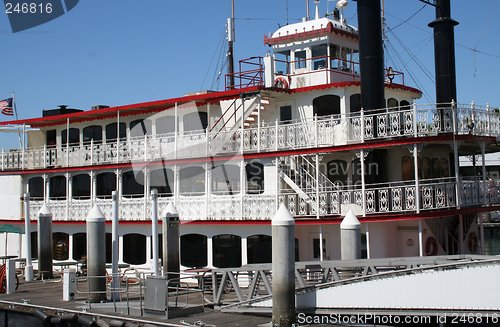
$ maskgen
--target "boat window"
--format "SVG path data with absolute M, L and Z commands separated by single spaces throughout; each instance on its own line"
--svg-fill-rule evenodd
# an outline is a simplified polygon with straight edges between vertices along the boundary
M 99 198 L 110 197 L 113 191 L 117 190 L 116 185 L 116 174 L 111 172 L 105 172 L 107 173 L 103 173 L 96 175 L 96 196 Z
M 285 106 L 280 106 L 280 123 L 283 124 L 288 124 L 291 122 L 292 118 L 292 107 L 289 105 Z
M 450 171 L 449 166 L 448 159 L 444 158 L 441 158 L 439 162 L 439 166 L 440 170 L 439 177 L 441 178 L 450 176 Z
M 38 236 L 37 231 L 35 231 L 30 233 L 31 239 L 31 255 L 32 259 L 37 259 L 38 257 L 38 246 L 37 241 L 38 239 L 37 234 Z
M 159 134 L 174 133 L 175 131 L 175 118 L 172 116 L 164 116 L 156 119 L 156 134 L 159 135 Z
M 212 237 L 212 243 L 213 263 L 214 267 L 220 268 L 239 267 L 241 266 L 241 237 L 234 235 L 227 234 L 223 234 Z
M 146 135 L 152 135 L 152 121 L 148 119 L 138 119 L 140 120 L 135 120 L 131 122 L 130 123 L 130 136 L 133 137 L 138 137 Z
M 333 160 L 327 163 L 327 170 L 328 168 L 327 175 L 329 180 L 336 185 L 337 185 L 341 188 L 343 186 L 347 185 L 347 178 L 348 166 L 346 161 L 342 160 Z
M 262 194 L 264 191 L 264 168 L 263 164 L 253 161 L 247 162 L 246 168 L 247 188 L 247 194 Z
M 402 179 L 405 181 L 414 179 L 414 170 L 413 159 L 408 156 L 404 156 L 402 159 Z
M 183 116 L 183 118 L 184 132 L 199 131 L 206 130 L 208 123 L 208 116 L 206 112 L 193 112 L 195 113 L 190 113 Z
M 54 232 L 56 233 L 53 233 L 53 259 L 56 260 L 68 260 L 69 258 L 69 235 L 65 233 L 58 232 Z
M 180 246 L 181 258 L 180 258 L 182 266 L 193 268 L 205 267 L 208 263 L 207 248 L 207 237 L 203 235 L 197 234 L 187 234 L 182 236 L 181 237 Z
M 276 75 L 282 75 L 289 74 L 290 72 L 290 52 L 288 49 L 287 51 L 277 52 L 275 52 L 275 59 Z
M 361 167 L 361 163 L 360 159 L 356 159 L 351 162 L 352 173 L 352 185 L 359 186 L 361 186 L 362 181 L 361 180 L 361 176 L 362 172 Z
M 247 260 L 248 264 L 259 263 L 272 263 L 272 240 L 271 236 L 265 235 L 254 235 L 247 238 Z
M 90 143 L 92 139 L 94 143 L 98 143 L 102 142 L 102 126 L 96 125 L 91 125 L 93 126 L 88 126 L 84 128 L 83 129 L 83 142 L 86 143 Z
M 205 170 L 201 167 L 188 167 L 180 169 L 180 181 L 179 190 L 181 195 L 203 195 L 205 192 Z
M 150 184 L 151 189 L 156 189 L 159 196 L 169 197 L 173 195 L 172 188 L 174 184 L 174 177 L 172 169 L 161 168 L 163 169 L 157 169 L 150 172 Z
M 70 128 L 69 131 L 69 136 L 67 130 L 67 129 L 62 130 L 61 133 L 61 143 L 62 145 L 66 145 L 68 140 L 70 145 L 78 144 L 80 140 L 79 129 L 77 128 Z
M 55 147 L 57 143 L 56 138 L 56 130 L 47 130 L 46 133 L 46 145 L 49 147 Z
M 158 239 L 158 258 L 163 258 L 163 237 L 161 233 L 160 233 L 157 235 Z M 151 236 L 150 241 L 150 245 L 151 249 L 153 248 L 153 240 Z M 151 258 L 152 260 L 153 256 L 152 249 L 151 251 Z
M 90 191 L 91 187 L 90 176 L 89 174 L 80 174 L 78 175 L 74 175 L 72 178 L 72 198 L 75 199 L 89 199 L 90 197 Z
M 118 134 L 117 122 L 107 124 L 105 129 L 106 133 L 106 141 L 108 142 L 113 140 L 117 140 Z M 119 135 L 120 139 L 122 139 L 126 138 L 126 124 L 124 123 L 120 123 L 119 126 Z
M 235 165 L 220 165 L 212 168 L 212 193 L 214 194 L 229 195 L 238 194 L 240 190 L 240 168 Z
M 86 257 L 86 233 L 76 233 L 74 234 L 73 235 L 73 248 L 72 259 L 77 261 L 82 259 L 82 258 Z
M 294 56 L 295 54 L 295 69 L 299 69 L 306 68 L 306 52 L 305 50 L 301 50 L 299 51 L 295 51 Z
M 144 176 L 143 172 L 139 170 L 137 171 L 131 170 L 133 171 L 127 171 L 122 174 L 122 195 L 125 197 L 144 197 Z
M 125 234 L 123 237 L 123 262 L 130 264 L 142 264 L 146 263 L 146 236 L 139 234 L 133 233 L 131 234 Z
M 339 115 L 340 113 L 340 97 L 335 95 L 324 95 L 313 99 L 313 114 L 318 116 L 322 116 Z
M 44 195 L 44 182 L 42 177 L 33 177 L 28 180 L 28 187 L 30 198 L 30 200 L 39 200 L 43 199 Z
M 66 198 L 66 177 L 64 176 L 53 176 L 55 177 L 51 177 L 49 183 L 50 183 L 49 188 L 49 197 L 51 200 L 64 199 Z
M 399 110 L 398 106 L 399 106 L 398 100 L 394 98 L 389 98 L 387 101 L 387 108 L 392 111 L 397 111 Z
M 358 115 L 361 110 L 362 105 L 361 104 L 361 94 L 357 93 L 350 96 L 350 113 L 353 114 L 357 113 Z
M 313 69 L 316 70 L 323 69 L 327 68 L 327 44 L 321 44 L 319 45 L 313 46 L 311 47 L 312 55 Z

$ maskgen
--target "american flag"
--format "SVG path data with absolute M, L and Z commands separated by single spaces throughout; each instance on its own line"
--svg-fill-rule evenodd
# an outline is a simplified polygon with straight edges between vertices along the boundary
M 0 100 L 0 107 L 2 114 L 10 116 L 13 116 L 13 98 L 6 98 L 8 99 Z

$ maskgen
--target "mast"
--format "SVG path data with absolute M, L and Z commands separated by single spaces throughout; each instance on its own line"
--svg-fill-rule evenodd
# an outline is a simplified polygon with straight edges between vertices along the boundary
M 235 87 L 234 76 L 234 50 L 233 46 L 234 40 L 234 31 L 235 33 L 234 27 L 235 11 L 234 0 L 231 0 L 232 5 L 232 9 L 231 18 L 228 19 L 227 29 L 228 47 L 228 65 L 229 85 L 229 89 L 234 89 Z

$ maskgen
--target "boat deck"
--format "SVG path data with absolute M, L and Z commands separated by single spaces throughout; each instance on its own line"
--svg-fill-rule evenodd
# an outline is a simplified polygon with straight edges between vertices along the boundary
M 109 322 L 115 320 L 126 322 L 133 322 L 143 326 L 251 326 L 268 325 L 271 320 L 270 316 L 250 314 L 223 313 L 205 306 L 203 313 L 192 314 L 168 319 L 164 314 L 147 313 L 140 309 L 140 303 L 137 298 L 130 297 L 128 307 L 126 299 L 116 303 L 116 311 L 114 302 L 91 304 L 87 303 L 84 295 L 78 293 L 73 301 L 63 301 L 63 282 L 59 280 L 54 280 L 27 282 L 21 280 L 18 290 L 11 294 L 0 294 L 0 312 L 5 311 L 20 313 L 32 313 L 39 308 L 50 316 L 74 314 L 84 315 Z

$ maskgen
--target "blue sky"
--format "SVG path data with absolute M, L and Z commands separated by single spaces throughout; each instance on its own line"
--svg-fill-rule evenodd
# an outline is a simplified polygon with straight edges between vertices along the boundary
M 214 77 L 214 66 L 223 36 L 226 20 L 231 10 L 231 1 L 103 0 L 82 0 L 73 10 L 51 22 L 19 33 L 12 33 L 6 15 L 0 11 L 0 37 L 2 41 L 0 91 L 0 99 L 9 97 L 12 91 L 16 92 L 17 105 L 20 118 L 39 117 L 43 109 L 53 108 L 62 103 L 78 109 L 88 109 L 95 104 L 118 105 L 176 97 L 194 91 L 210 88 Z M 452 16 L 461 24 L 456 28 L 458 93 L 459 102 L 500 105 L 500 99 L 497 95 L 500 72 L 500 42 L 496 25 L 500 8 L 500 0 L 482 0 L 476 1 L 452 0 Z M 434 98 L 433 76 L 434 72 L 432 30 L 426 25 L 435 17 L 434 8 L 417 0 L 385 0 L 387 25 L 392 31 L 388 32 L 390 55 L 386 56 L 387 64 L 405 71 L 407 85 L 420 87 L 427 95 L 421 102 L 431 102 Z M 276 30 L 280 24 L 297 21 L 305 15 L 305 1 L 236 0 L 236 59 L 266 54 L 267 48 L 263 43 L 263 36 Z M 345 15 L 353 25 L 357 25 L 356 3 L 350 0 Z M 403 48 L 411 49 L 419 64 L 412 61 Z M 0 134 L 0 145 L 4 146 L 12 137 Z M 324 14 L 327 8 L 327 0 L 321 0 L 319 13 Z M 408 70 L 412 72 L 418 84 L 411 80 Z M 406 68 L 399 63 L 398 56 L 406 63 Z M 332 9 L 336 2 L 332 1 L 328 5 Z M 310 1 L 311 13 L 315 5 Z M 425 67 L 426 74 L 418 66 Z M 407 23 L 396 26 L 410 18 Z

